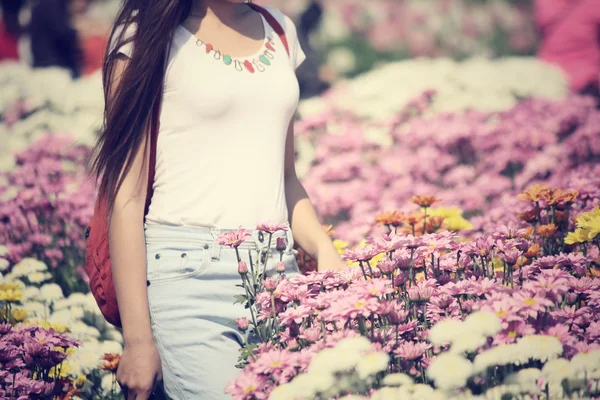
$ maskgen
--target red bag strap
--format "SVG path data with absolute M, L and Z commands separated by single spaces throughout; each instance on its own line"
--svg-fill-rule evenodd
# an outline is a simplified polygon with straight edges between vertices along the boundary
M 252 3 L 248 3 L 249 6 L 258 12 L 262 14 L 265 19 L 278 35 L 284 46 L 289 56 L 290 54 L 289 46 L 286 35 L 284 30 L 281 25 L 271 13 L 264 8 L 256 4 Z
M 151 125 L 151 142 L 147 191 L 144 215 L 145 217 L 149 211 L 149 207 L 153 193 L 153 186 L 155 175 L 157 145 L 160 117 L 160 113 L 162 98 L 162 87 L 159 91 L 153 110 Z M 278 35 L 285 48 L 288 55 L 290 54 L 288 41 L 284 29 L 272 14 L 264 8 L 253 3 L 248 3 L 249 6 L 261 14 Z
M 158 94 L 152 112 L 151 126 L 150 149 L 149 164 L 148 179 L 146 199 L 145 205 L 144 216 L 148 213 L 151 200 L 153 193 L 153 186 L 155 174 L 156 161 L 157 143 L 159 129 L 160 113 L 162 98 L 162 84 Z

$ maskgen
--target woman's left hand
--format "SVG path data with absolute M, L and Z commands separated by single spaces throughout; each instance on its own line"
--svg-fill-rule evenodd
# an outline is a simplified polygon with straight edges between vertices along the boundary
M 334 271 L 339 271 L 344 269 L 348 267 L 348 264 L 341 260 L 340 256 L 337 251 L 333 245 L 327 246 L 323 249 L 317 254 L 318 272 L 321 272 L 329 270 Z

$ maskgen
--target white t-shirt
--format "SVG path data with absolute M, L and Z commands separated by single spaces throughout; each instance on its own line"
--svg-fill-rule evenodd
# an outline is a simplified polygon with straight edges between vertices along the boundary
M 215 49 L 209 49 L 184 27 L 178 25 L 174 36 L 166 73 L 158 139 L 154 192 L 146 219 L 147 223 L 187 226 L 204 226 L 220 228 L 254 228 L 257 223 L 269 221 L 283 222 L 288 220 L 284 183 L 284 160 L 287 129 L 299 103 L 299 86 L 294 70 L 304 61 L 305 56 L 298 42 L 296 29 L 291 19 L 272 7 L 266 7 L 284 29 L 290 50 L 289 56 L 276 32 L 261 15 L 267 39 L 259 52 L 250 57 L 229 59 Z M 118 52 L 130 56 L 134 42 L 121 47 Z M 132 25 L 127 28 L 125 37 L 134 33 L 136 27 Z

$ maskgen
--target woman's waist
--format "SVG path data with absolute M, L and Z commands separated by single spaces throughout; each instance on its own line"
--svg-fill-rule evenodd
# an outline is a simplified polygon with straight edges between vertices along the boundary
M 192 247 L 196 246 L 201 247 L 205 245 L 218 245 L 225 248 L 232 247 L 228 244 L 234 244 L 240 249 L 280 248 L 283 252 L 291 252 L 293 245 L 293 239 L 289 223 L 287 221 L 282 223 L 271 223 L 256 229 L 222 228 L 206 226 L 195 226 L 173 225 L 158 223 L 145 223 L 145 236 L 147 245 L 166 245 L 170 243 L 185 244 Z

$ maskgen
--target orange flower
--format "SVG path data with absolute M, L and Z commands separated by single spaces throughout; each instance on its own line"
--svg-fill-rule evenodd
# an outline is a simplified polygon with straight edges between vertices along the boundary
M 537 202 L 543 199 L 547 194 L 550 189 L 547 185 L 539 184 L 534 184 L 534 185 L 517 196 L 520 200 L 526 200 L 534 202 Z
M 554 224 L 547 224 L 545 225 L 540 225 L 537 229 L 538 234 L 543 237 L 549 237 L 553 236 L 556 232 L 558 227 Z
M 428 221 L 431 226 L 433 230 L 435 230 L 439 229 L 442 225 L 445 219 L 443 216 L 434 216 L 428 218 Z
M 520 235 L 521 238 L 528 239 L 532 237 L 534 233 L 534 228 L 535 227 L 531 226 L 527 228 L 526 228 L 524 232 L 521 234 Z
M 421 221 L 423 220 L 424 216 L 422 213 L 418 212 L 419 213 L 414 213 L 407 216 L 406 219 L 406 223 L 409 225 L 415 225 Z
M 529 258 L 537 256 L 540 252 L 541 249 L 540 246 L 536 243 L 529 247 L 529 248 L 525 254 L 524 255 L 525 257 L 529 257 Z
M 117 371 L 121 356 L 120 354 L 107 354 L 109 353 L 105 354 L 104 355 L 101 359 L 107 361 L 106 363 L 99 367 L 103 370 L 112 371 L 110 372 L 115 372 Z
M 568 222 L 567 215 L 568 215 L 566 211 L 555 211 L 555 218 L 557 223 L 559 224 L 563 224 Z
M 411 202 L 425 208 L 429 207 L 434 204 L 441 201 L 441 200 L 435 197 L 436 196 L 426 195 L 416 195 L 418 196 L 414 196 L 410 199 L 410 203 Z
M 390 225 L 396 227 L 401 225 L 404 220 L 405 216 L 402 212 L 398 211 L 388 211 L 380 214 L 376 216 L 376 223 L 379 225 Z
M 335 232 L 333 228 L 333 225 L 323 225 L 322 224 L 323 228 L 330 238 L 332 238 L 334 236 Z
M 574 203 L 577 198 L 579 194 L 579 191 L 577 190 L 569 190 L 571 191 L 566 191 L 563 196 L 562 202 L 567 203 Z
M 518 218 L 525 222 L 531 223 L 535 221 L 537 218 L 536 209 L 532 209 L 525 212 L 521 213 L 518 214 Z

